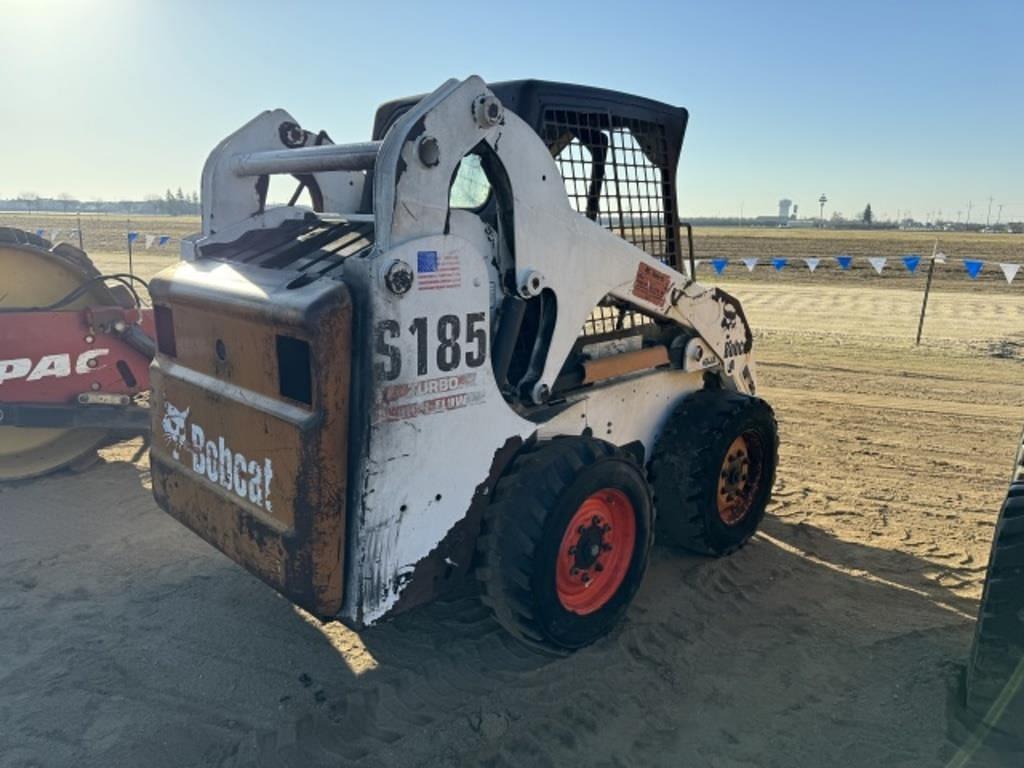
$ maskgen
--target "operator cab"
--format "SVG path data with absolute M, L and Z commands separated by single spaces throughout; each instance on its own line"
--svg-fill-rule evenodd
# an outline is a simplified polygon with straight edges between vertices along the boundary
M 489 88 L 504 105 L 532 127 L 546 143 L 562 175 L 569 200 L 574 209 L 677 270 L 682 270 L 680 227 L 676 190 L 676 172 L 688 118 L 688 110 L 641 97 L 600 88 L 530 79 L 490 84 Z M 452 207 L 474 210 L 494 227 L 498 216 L 486 159 L 475 153 L 463 160 L 452 186 Z M 422 95 L 387 102 L 377 109 L 372 138 L 381 141 L 398 118 L 420 101 Z

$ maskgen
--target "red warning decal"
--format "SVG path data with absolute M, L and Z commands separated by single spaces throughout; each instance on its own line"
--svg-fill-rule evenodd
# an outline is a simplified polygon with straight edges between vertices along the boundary
M 661 306 L 665 303 L 665 299 L 671 284 L 671 278 L 646 263 L 639 263 L 632 291 L 635 296 L 645 301 Z

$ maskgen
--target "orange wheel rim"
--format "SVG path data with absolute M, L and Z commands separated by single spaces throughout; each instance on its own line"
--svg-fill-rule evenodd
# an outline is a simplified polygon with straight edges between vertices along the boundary
M 605 488 L 594 493 L 584 500 L 569 522 L 558 550 L 556 569 L 556 588 L 559 600 L 567 611 L 581 615 L 591 614 L 601 609 L 612 599 L 626 578 L 631 563 L 636 541 L 636 516 L 634 506 L 626 494 L 617 489 Z
M 760 439 L 753 433 L 744 433 L 736 438 L 729 447 L 721 465 L 717 488 L 716 503 L 719 517 L 727 526 L 736 526 L 746 518 L 753 506 L 758 492 L 761 469 L 763 462 Z

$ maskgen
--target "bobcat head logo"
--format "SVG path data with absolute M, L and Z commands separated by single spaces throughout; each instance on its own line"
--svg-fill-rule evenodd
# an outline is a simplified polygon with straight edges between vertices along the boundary
M 722 314 L 721 327 L 725 330 L 731 330 L 736 327 L 738 314 L 736 308 L 732 304 L 726 303 L 722 303 Z
M 186 444 L 186 421 L 191 409 L 180 410 L 171 403 L 165 400 L 164 407 L 165 411 L 161 421 L 165 439 L 172 449 L 172 455 L 175 460 L 179 459 L 180 451 L 184 449 Z

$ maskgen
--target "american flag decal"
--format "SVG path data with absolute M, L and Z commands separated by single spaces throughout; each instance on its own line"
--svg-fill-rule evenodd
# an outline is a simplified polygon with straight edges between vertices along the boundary
M 416 283 L 419 290 L 434 290 L 450 288 L 456 288 L 461 286 L 461 274 L 458 256 L 454 253 L 439 253 L 435 251 L 418 251 L 417 256 L 417 272 Z

